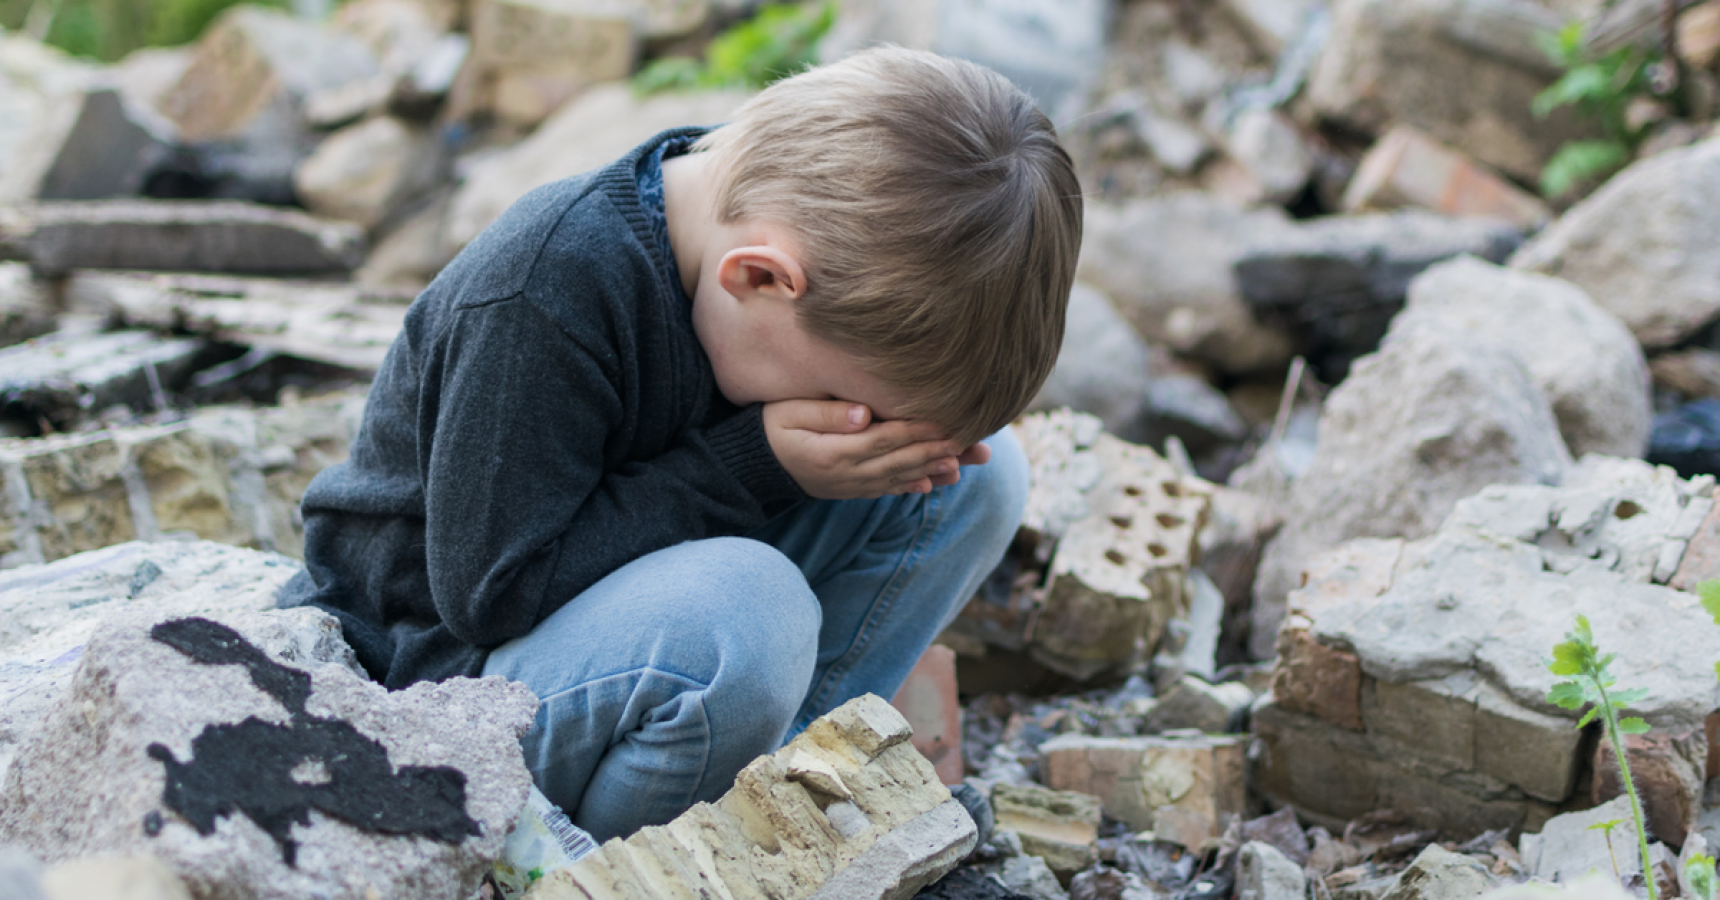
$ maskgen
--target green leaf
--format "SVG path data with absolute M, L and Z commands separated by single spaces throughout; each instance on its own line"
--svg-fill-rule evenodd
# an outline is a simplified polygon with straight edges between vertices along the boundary
M 1544 167 L 1541 176 L 1541 187 L 1544 194 L 1550 197 L 1562 196 L 1581 183 L 1596 179 L 1621 167 L 1628 161 L 1631 150 L 1623 142 L 1614 140 L 1573 141 L 1564 145 Z
M 1634 688 L 1635 689 L 1622 690 L 1613 692 L 1610 697 L 1615 707 L 1620 708 L 1629 704 L 1639 702 L 1648 696 L 1648 689 Z
M 1596 719 L 1600 711 L 1600 706 L 1595 706 L 1590 708 L 1578 722 L 1576 728 L 1581 729 L 1587 726 Z
M 1588 696 L 1582 685 L 1572 681 L 1557 682 L 1547 694 L 1547 701 L 1564 709 L 1575 709 L 1579 708 L 1588 701 Z
M 1554 110 L 1562 106 L 1604 101 L 1613 93 L 1614 73 L 1599 65 L 1583 65 L 1570 70 L 1551 85 L 1535 96 L 1530 108 L 1536 118 L 1545 118 Z
M 1710 579 L 1699 582 L 1696 586 L 1696 590 L 1704 609 L 1714 620 L 1716 624 L 1720 624 L 1720 580 Z
M 1586 830 L 1594 830 L 1608 832 L 1625 823 L 1626 819 L 1617 819 L 1607 820 L 1594 823 L 1586 827 Z
M 1714 900 L 1716 883 L 1716 862 L 1714 857 L 1699 853 L 1695 853 L 1686 861 L 1684 869 L 1686 879 L 1695 895 L 1694 900 Z
M 1651 728 L 1646 721 L 1638 717 L 1628 717 L 1618 720 L 1618 730 L 1621 734 L 1632 735 L 1647 733 Z

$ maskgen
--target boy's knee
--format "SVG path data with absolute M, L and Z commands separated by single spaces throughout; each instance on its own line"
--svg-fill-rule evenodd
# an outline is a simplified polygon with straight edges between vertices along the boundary
M 1026 507 L 1030 485 L 1030 469 L 1024 452 L 1011 429 L 1006 427 L 983 441 L 992 449 L 991 459 L 983 465 L 963 468 L 958 486 L 966 486 L 962 492 L 963 502 L 974 504 L 976 513 L 985 522 L 1010 531 L 1012 536 Z
M 688 576 L 681 590 L 695 595 L 689 605 L 705 611 L 699 627 L 714 629 L 734 653 L 796 656 L 797 652 L 809 659 L 815 651 L 820 615 L 816 596 L 798 566 L 773 545 L 742 537 L 722 537 L 686 543 L 677 548 L 677 566 Z

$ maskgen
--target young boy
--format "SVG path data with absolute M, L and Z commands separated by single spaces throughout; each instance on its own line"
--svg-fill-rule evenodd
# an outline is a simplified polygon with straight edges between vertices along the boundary
M 726 791 L 739 769 L 835 706 L 868 691 L 887 697 L 1000 557 L 1017 526 L 1027 492 L 1026 462 L 1004 426 L 1030 401 L 1055 362 L 1080 241 L 1081 190 L 1051 126 L 1026 96 L 990 70 L 926 54 L 884 48 L 796 76 L 761 92 L 724 128 L 666 131 L 600 171 L 536 189 L 479 236 L 417 300 L 375 381 L 350 460 L 318 475 L 303 498 L 307 568 L 281 591 L 281 605 L 313 604 L 337 616 L 365 669 L 389 688 L 455 676 L 500 675 L 526 683 L 543 701 L 523 749 L 539 788 L 599 841 L 667 820 Z

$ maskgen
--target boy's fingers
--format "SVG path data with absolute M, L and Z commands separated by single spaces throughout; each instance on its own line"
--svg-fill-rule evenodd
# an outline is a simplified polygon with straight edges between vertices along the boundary
M 777 401 L 783 412 L 782 423 L 785 427 L 827 434 L 850 434 L 863 431 L 871 422 L 870 410 L 865 405 L 843 401 L 807 400 Z
M 987 444 L 979 443 L 971 446 L 961 453 L 958 458 L 961 465 L 982 465 L 988 462 L 991 456 L 991 449 Z

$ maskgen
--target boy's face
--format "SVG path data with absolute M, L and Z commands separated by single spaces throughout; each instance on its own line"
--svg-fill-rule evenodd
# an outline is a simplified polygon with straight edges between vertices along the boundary
M 799 322 L 792 299 L 757 294 L 740 301 L 723 291 L 720 296 L 706 296 L 702 286 L 694 306 L 694 329 L 711 362 L 720 392 L 732 403 L 740 406 L 792 399 L 836 399 L 868 406 L 875 420 L 897 419 L 903 402 L 900 392 L 866 371 L 857 356 L 807 332 Z

